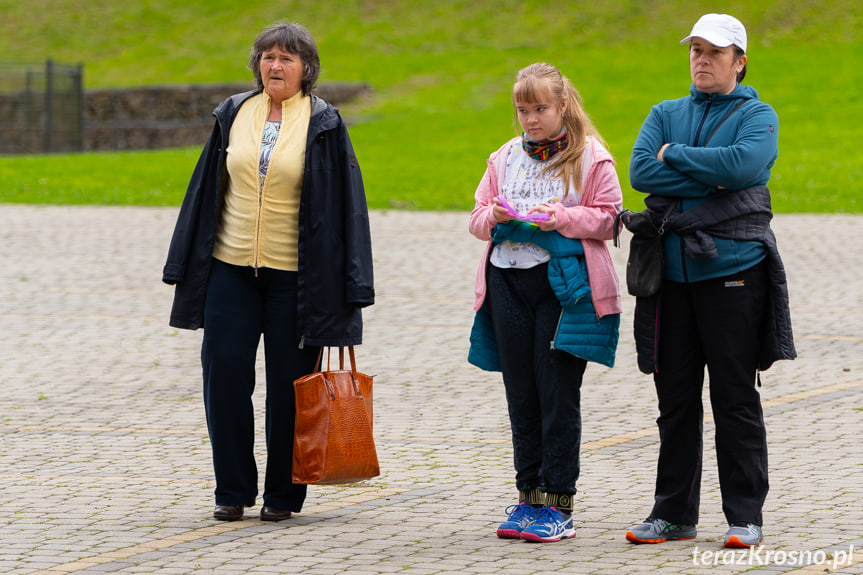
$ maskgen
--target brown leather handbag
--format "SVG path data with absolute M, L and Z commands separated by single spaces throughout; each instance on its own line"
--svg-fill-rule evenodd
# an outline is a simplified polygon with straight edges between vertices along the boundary
M 373 435 L 372 386 L 373 376 L 357 372 L 354 348 L 349 346 L 350 369 L 344 369 L 344 347 L 339 347 L 339 370 L 330 370 L 331 347 L 327 351 L 327 370 L 322 370 L 323 347 L 320 351 L 314 372 L 294 381 L 296 401 L 296 417 L 292 469 L 293 482 L 301 484 L 338 484 L 356 482 L 378 476 L 380 472 Z

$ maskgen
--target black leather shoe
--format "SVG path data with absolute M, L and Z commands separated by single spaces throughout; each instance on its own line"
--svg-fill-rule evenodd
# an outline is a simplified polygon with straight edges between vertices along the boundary
M 235 521 L 243 519 L 244 510 L 244 506 L 240 505 L 216 505 L 214 510 L 213 517 L 218 520 L 227 521 Z
M 262 521 L 279 521 L 291 518 L 292 512 L 289 510 L 276 508 L 268 506 L 263 506 L 261 510 L 260 517 Z

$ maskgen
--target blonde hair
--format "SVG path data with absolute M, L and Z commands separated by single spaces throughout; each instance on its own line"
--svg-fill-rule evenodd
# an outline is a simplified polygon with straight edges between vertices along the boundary
M 514 109 L 518 102 L 537 103 L 547 94 L 553 98 L 559 110 L 566 101 L 566 108 L 561 116 L 567 132 L 567 144 L 565 148 L 553 156 L 551 162 L 543 168 L 542 173 L 549 171 L 553 177 L 562 179 L 568 194 L 569 182 L 580 192 L 582 187 L 582 156 L 586 143 L 586 136 L 592 136 L 607 148 L 604 141 L 583 108 L 581 96 L 568 79 L 555 67 L 546 63 L 535 63 L 520 70 L 517 75 L 512 94 Z M 520 133 L 516 109 L 514 123 L 517 132 Z

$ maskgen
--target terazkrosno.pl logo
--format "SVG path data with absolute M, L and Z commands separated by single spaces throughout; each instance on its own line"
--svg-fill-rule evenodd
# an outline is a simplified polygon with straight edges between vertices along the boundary
M 778 565 L 793 567 L 802 567 L 810 565 L 820 565 L 831 566 L 832 570 L 853 564 L 854 546 L 850 545 L 847 550 L 843 548 L 830 551 L 820 550 L 812 551 L 769 549 L 763 545 L 746 549 L 701 550 L 696 546 L 693 552 L 693 565 L 700 566 L 731 565 L 759 566 Z

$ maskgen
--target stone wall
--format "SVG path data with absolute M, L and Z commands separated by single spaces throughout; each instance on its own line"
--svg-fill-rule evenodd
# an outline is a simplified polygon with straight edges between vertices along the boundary
M 84 101 L 84 150 L 112 150 L 145 149 L 203 145 L 210 133 L 214 120 L 212 113 L 216 106 L 228 96 L 254 88 L 252 83 L 232 84 L 173 86 L 116 90 L 86 91 Z M 314 93 L 338 107 L 370 92 L 369 85 L 357 83 L 328 83 L 319 85 Z
M 221 101 L 233 94 L 247 91 L 255 86 L 250 83 L 141 87 L 143 88 L 85 91 L 83 101 L 83 149 L 87 151 L 150 149 L 203 145 L 210 133 L 214 120 L 212 112 Z M 31 94 L 0 94 L 0 153 L 39 153 L 43 152 L 44 132 L 40 111 L 37 116 L 26 120 L 19 111 L 35 96 Z M 370 86 L 360 83 L 327 83 L 319 85 L 314 93 L 338 107 L 370 92 Z

